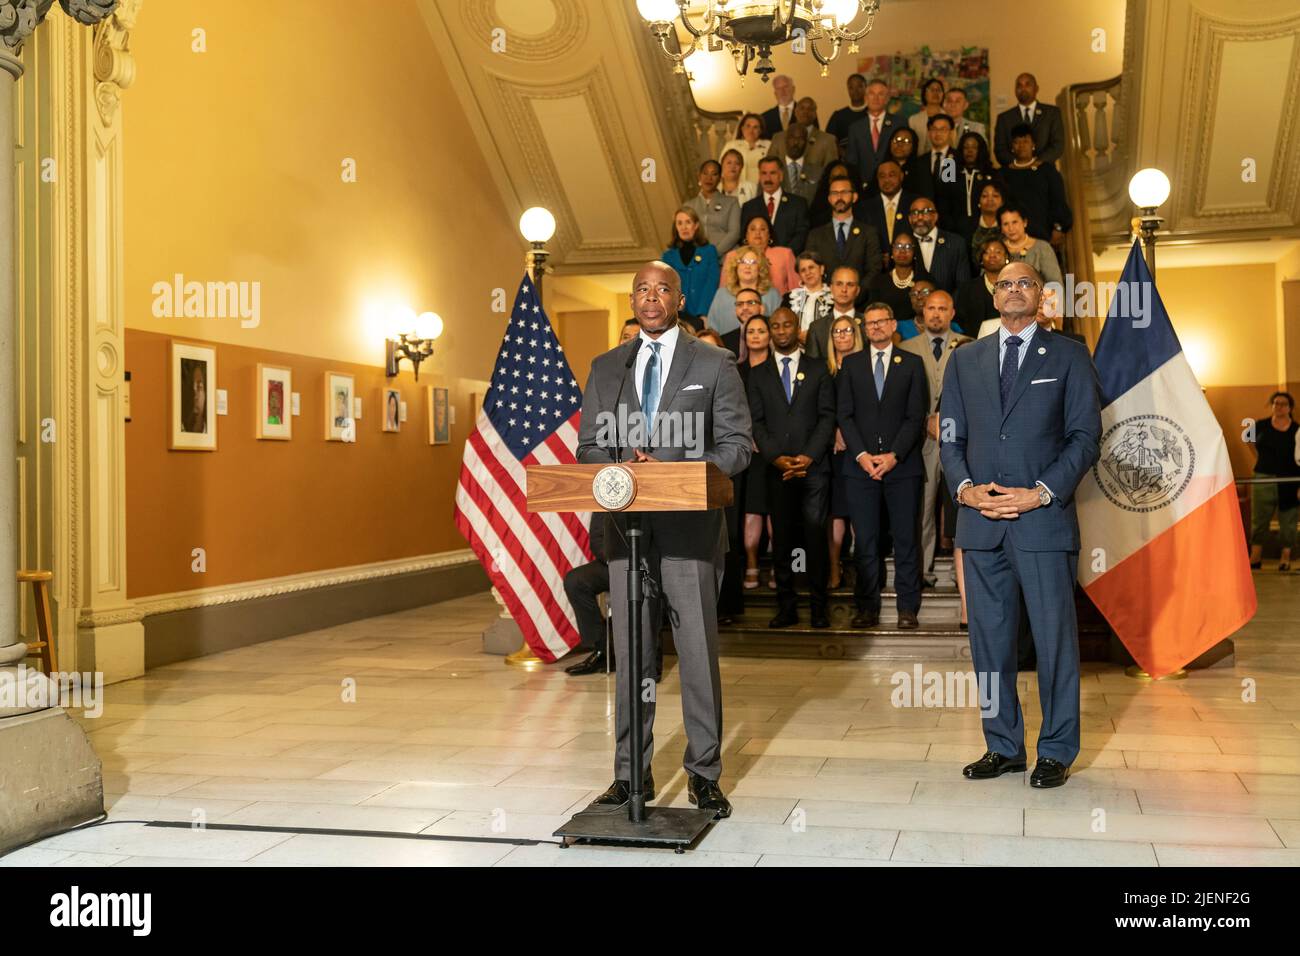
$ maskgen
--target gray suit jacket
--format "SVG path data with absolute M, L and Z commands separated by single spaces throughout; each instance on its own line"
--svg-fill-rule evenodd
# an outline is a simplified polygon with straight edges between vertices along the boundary
M 658 413 L 678 413 L 701 438 L 699 455 L 685 442 L 650 446 L 647 451 L 661 461 L 707 460 L 732 477 L 747 469 L 752 455 L 751 422 L 747 398 L 733 354 L 681 332 L 663 385 Z M 633 368 L 628 366 L 629 357 L 642 346 L 640 336 L 594 359 L 584 391 L 577 455 L 579 463 L 601 463 L 632 458 L 630 449 L 616 447 L 624 435 L 609 424 L 640 410 Z M 665 557 L 720 563 L 727 550 L 724 512 L 720 509 L 706 512 L 654 512 L 642 517 L 655 551 Z M 626 544 L 621 534 L 611 534 L 605 546 L 610 560 L 627 557 Z M 626 518 L 614 515 L 619 531 L 626 529 Z M 616 397 L 623 412 L 615 407 Z
M 808 145 L 802 161 L 823 170 L 826 166 L 839 160 L 838 144 L 834 136 L 822 130 L 814 128 L 809 131 Z M 772 137 L 767 156 L 779 158 L 784 165 L 786 159 L 785 142 L 785 133 L 783 129 Z
M 740 206 L 735 196 L 728 196 L 716 191 L 710 199 L 706 201 L 701 194 L 697 193 L 683 202 L 683 206 L 693 209 L 704 226 L 709 241 L 717 250 L 719 259 L 738 244 L 740 233 Z
M 941 395 L 943 376 L 953 352 L 958 347 L 973 341 L 971 337 L 960 334 L 950 330 L 947 345 L 939 360 L 935 360 L 931 344 L 931 335 L 922 329 L 921 333 L 900 343 L 899 348 L 917 355 L 922 359 L 929 381 L 931 404 L 930 413 L 937 412 Z

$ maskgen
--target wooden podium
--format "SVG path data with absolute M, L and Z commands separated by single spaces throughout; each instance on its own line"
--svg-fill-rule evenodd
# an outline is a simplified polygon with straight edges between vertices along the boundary
M 578 842 L 671 846 L 679 854 L 699 837 L 714 819 L 712 811 L 645 806 L 642 754 L 642 641 L 641 613 L 648 570 L 642 568 L 641 513 L 705 511 L 729 506 L 733 499 L 733 481 L 712 463 L 701 461 L 587 464 L 537 465 L 527 467 L 527 504 L 529 512 L 609 511 L 626 515 L 629 653 L 618 664 L 629 669 L 628 693 L 624 705 L 628 708 L 630 735 L 630 795 L 625 816 L 610 809 L 590 809 L 577 813 L 555 833 L 563 848 Z

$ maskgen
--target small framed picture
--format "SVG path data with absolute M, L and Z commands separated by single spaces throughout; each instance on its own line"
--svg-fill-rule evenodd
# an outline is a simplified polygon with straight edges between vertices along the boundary
M 214 348 L 182 341 L 172 341 L 170 351 L 171 378 L 170 403 L 170 448 L 174 450 L 216 450 L 216 353 Z
M 292 436 L 292 418 L 290 414 L 291 370 L 259 363 L 257 367 L 257 426 L 256 435 L 258 439 L 290 440 Z
M 325 438 L 329 441 L 352 442 L 356 440 L 356 430 L 353 412 L 355 392 L 354 377 L 350 374 L 327 371 L 324 378 L 325 388 Z
M 402 403 L 400 390 L 396 388 L 384 387 L 382 391 L 382 432 L 400 432 L 401 422 L 401 407 Z
M 427 402 L 428 440 L 430 445 L 446 444 L 450 442 L 450 426 L 448 410 L 449 402 L 448 389 L 428 386 L 426 390 Z

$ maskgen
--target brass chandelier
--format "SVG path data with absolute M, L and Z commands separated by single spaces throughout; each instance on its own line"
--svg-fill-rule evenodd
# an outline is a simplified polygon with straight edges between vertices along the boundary
M 771 61 L 772 47 L 789 42 L 794 53 L 810 52 L 821 65 L 823 77 L 845 43 L 850 54 L 859 52 L 857 41 L 871 31 L 881 0 L 703 0 L 637 0 L 637 10 L 647 22 L 665 55 L 676 64 L 674 72 L 685 73 L 683 61 L 697 50 L 715 51 L 726 49 L 731 55 L 738 75 L 744 77 L 752 69 L 766 83 L 775 69 Z M 669 37 L 674 35 L 674 19 L 694 38 L 690 44 L 676 53 L 669 46 Z M 823 53 L 818 41 L 829 42 L 829 52 Z

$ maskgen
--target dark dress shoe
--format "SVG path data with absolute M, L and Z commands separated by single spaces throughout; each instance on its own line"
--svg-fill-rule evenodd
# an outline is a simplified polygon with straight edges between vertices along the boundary
M 811 616 L 810 624 L 812 628 L 819 629 L 826 629 L 830 627 L 830 620 L 825 611 L 820 612 L 814 612 Z
M 603 673 L 606 669 L 607 656 L 603 649 L 597 649 L 587 658 L 566 668 L 565 672 L 572 676 L 583 676 L 598 673 Z
M 1030 779 L 1030 786 L 1037 788 L 1052 788 L 1062 786 L 1068 778 L 1070 770 L 1068 766 L 1052 758 L 1040 757 Z
M 620 806 L 626 804 L 630 797 L 630 781 L 615 780 L 608 789 L 591 802 L 590 806 Z M 646 773 L 643 779 L 643 790 L 646 801 L 653 800 L 655 796 L 655 787 L 652 774 Z
M 917 613 L 913 611 L 899 611 L 898 616 L 898 628 L 901 630 L 910 630 L 917 629 L 919 625 Z
M 1006 773 L 1025 772 L 1027 765 L 1024 757 L 1016 758 L 1007 757 L 989 750 L 979 760 L 964 767 L 962 774 L 969 779 L 990 779 Z
M 878 621 L 878 613 L 874 611 L 858 611 L 850 621 L 850 627 L 857 629 L 871 628 L 877 625 Z
M 732 811 L 731 805 L 722 792 L 717 782 L 693 773 L 688 773 L 688 801 L 702 810 L 711 810 L 715 812 L 715 819 L 721 819 L 729 817 Z
M 730 615 L 719 615 L 716 623 L 720 626 L 733 626 L 736 622 L 735 617 Z
M 792 626 L 798 624 L 798 616 L 796 612 L 790 611 L 781 611 L 769 621 L 768 628 L 783 628 Z

